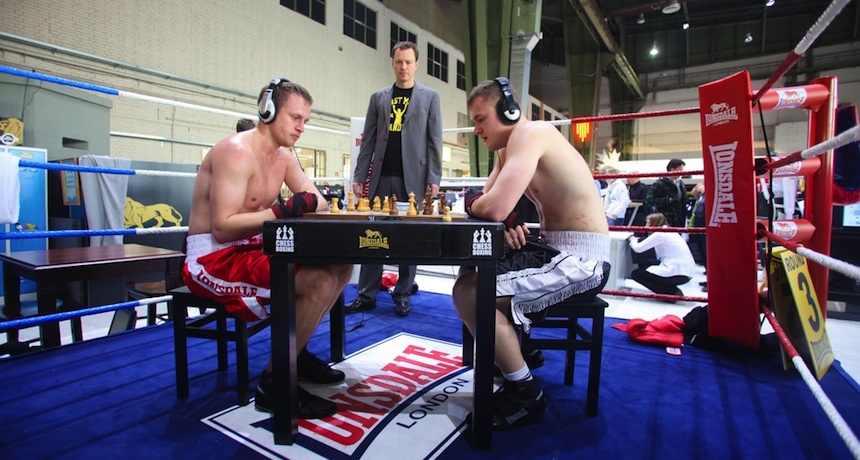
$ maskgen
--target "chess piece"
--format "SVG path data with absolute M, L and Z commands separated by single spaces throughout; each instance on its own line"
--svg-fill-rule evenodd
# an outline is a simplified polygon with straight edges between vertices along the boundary
M 358 201 L 358 206 L 357 211 L 360 212 L 369 212 L 370 210 L 369 199 L 367 198 L 359 198 Z
M 444 212 L 442 219 L 443 222 L 451 222 L 452 218 L 450 214 L 451 208 L 449 207 L 445 207 Z
M 354 193 L 353 191 L 349 191 L 347 196 L 348 196 L 347 206 L 346 207 L 346 211 L 351 212 L 355 211 L 356 209 L 355 205 L 354 204 Z
M 422 213 L 425 215 L 432 215 L 433 211 L 433 202 L 432 189 L 430 185 L 427 185 L 425 189 L 425 196 L 423 204 L 423 208 Z
M 336 197 L 332 197 L 331 200 L 331 204 L 330 213 L 340 213 L 340 209 L 338 203 L 340 198 Z
M 380 199 L 377 195 L 373 200 L 373 204 L 371 210 L 375 212 L 379 212 L 381 210 L 381 206 Z
M 407 212 L 408 217 L 409 216 L 414 216 L 418 215 L 415 199 L 415 195 L 412 191 L 409 194 L 409 202 L 408 200 L 409 206 Z
M 397 216 L 398 215 L 397 202 L 397 196 L 393 194 L 389 199 L 389 215 L 393 216 Z
M 447 205 L 447 200 L 445 195 L 444 193 L 440 195 L 437 209 L 439 214 L 445 214 L 445 210 L 449 208 Z

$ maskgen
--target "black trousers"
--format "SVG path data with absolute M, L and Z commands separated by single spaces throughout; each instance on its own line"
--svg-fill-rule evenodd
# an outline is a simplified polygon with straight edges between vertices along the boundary
M 633 269 L 633 271 L 630 277 L 652 291 L 659 294 L 678 295 L 683 295 L 678 286 L 686 283 L 690 281 L 691 277 L 683 275 L 679 275 L 668 277 L 657 276 L 651 273 L 642 268 Z
M 376 265 L 366 264 L 361 266 L 357 288 L 358 296 L 368 302 L 374 302 L 381 286 L 381 279 L 383 272 L 383 265 Z M 396 302 L 403 300 L 408 301 L 411 296 L 417 269 L 416 265 L 399 265 L 398 280 L 392 292 L 392 299 Z M 388 196 L 396 195 L 399 202 L 408 202 L 408 195 L 403 177 L 395 176 L 381 176 L 375 195 L 381 199 Z

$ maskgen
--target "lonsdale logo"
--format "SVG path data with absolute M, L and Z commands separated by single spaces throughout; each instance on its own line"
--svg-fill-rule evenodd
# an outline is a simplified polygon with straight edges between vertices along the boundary
M 733 106 L 729 107 L 725 101 L 720 103 L 714 103 L 710 105 L 712 113 L 708 114 L 704 114 L 706 126 L 715 125 L 721 125 L 738 119 L 737 109 Z
M 388 237 L 383 237 L 380 231 L 376 230 L 365 229 L 365 236 L 359 236 L 359 248 L 380 249 L 389 249 L 389 244 Z

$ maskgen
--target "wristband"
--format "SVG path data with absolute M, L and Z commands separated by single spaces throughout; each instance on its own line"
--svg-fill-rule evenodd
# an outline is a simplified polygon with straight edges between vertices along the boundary
M 278 200 L 271 208 L 275 215 L 279 219 L 293 217 L 302 217 L 305 212 L 313 212 L 317 209 L 318 199 L 316 194 L 303 191 L 293 195 L 289 200 L 284 201 L 279 194 Z
M 507 229 L 515 228 L 525 224 L 523 220 L 516 211 L 512 211 L 503 221 L 504 224 Z
M 475 191 L 471 190 L 466 192 L 464 204 L 465 210 L 468 215 L 472 217 L 477 217 L 472 213 L 471 206 L 477 199 L 483 195 L 483 191 Z

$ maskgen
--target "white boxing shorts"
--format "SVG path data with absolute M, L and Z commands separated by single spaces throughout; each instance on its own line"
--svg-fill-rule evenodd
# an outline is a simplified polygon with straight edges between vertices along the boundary
M 541 243 L 549 247 L 528 243 L 523 251 L 515 251 L 498 265 L 496 297 L 511 297 L 512 319 L 527 332 L 531 321 L 526 314 L 539 312 L 570 297 L 605 285 L 605 278 L 610 257 L 610 239 L 608 235 L 588 232 L 564 231 L 555 231 L 541 233 Z

